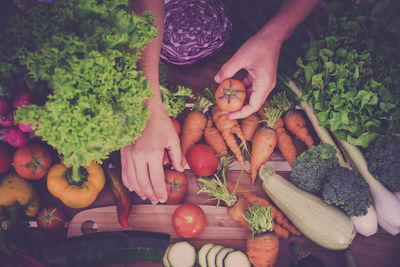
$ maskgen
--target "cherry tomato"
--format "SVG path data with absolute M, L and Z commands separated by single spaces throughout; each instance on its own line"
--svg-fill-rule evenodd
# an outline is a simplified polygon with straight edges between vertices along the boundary
M 202 233 L 206 225 L 206 216 L 204 212 L 201 207 L 195 204 L 191 203 L 184 203 L 179 206 L 174 212 L 172 218 L 173 227 L 177 233 L 181 236 L 185 238 L 192 238 L 197 236 Z
M 63 229 L 66 222 L 66 215 L 64 211 L 59 207 L 50 206 L 48 207 L 43 207 L 39 212 L 37 215 L 37 221 L 38 227 L 44 231 L 49 232 L 54 232 L 59 231 Z
M 234 79 L 227 79 L 222 82 L 218 87 L 215 93 L 215 97 L 217 105 L 222 111 L 229 112 L 234 112 L 240 110 L 244 104 L 246 97 L 246 89 L 244 85 L 241 81 Z
M 218 167 L 218 159 L 213 150 L 210 146 L 203 144 L 194 144 L 189 150 L 186 155 L 186 158 L 189 166 L 194 173 L 200 176 L 209 176 L 215 173 Z
M 42 144 L 38 143 L 28 143 L 28 144 L 18 149 L 14 154 L 13 161 L 13 165 L 15 170 L 20 176 L 25 178 L 34 180 L 42 178 L 46 175 L 49 170 L 51 166 L 52 162 L 51 156 L 48 150 Z
M 188 183 L 186 175 L 184 173 L 176 171 L 177 170 L 164 170 L 165 176 L 166 187 L 167 187 L 168 198 L 166 202 L 168 204 L 178 204 L 182 202 L 186 195 L 188 187 Z

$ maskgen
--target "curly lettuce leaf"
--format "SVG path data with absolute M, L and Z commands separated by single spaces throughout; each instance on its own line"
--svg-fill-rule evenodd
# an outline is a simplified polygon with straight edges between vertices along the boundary
M 164 107 L 170 117 L 177 118 L 180 113 L 185 109 L 186 99 L 186 97 L 193 97 L 192 90 L 183 86 L 178 85 L 175 91 L 173 91 L 163 86 L 160 87 L 161 96 L 163 101 Z

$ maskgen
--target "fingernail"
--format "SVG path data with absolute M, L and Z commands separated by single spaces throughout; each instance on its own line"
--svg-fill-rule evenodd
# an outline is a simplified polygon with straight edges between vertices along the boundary
M 154 205 L 158 204 L 158 201 L 157 201 L 154 200 L 150 202 Z
M 165 203 L 166 201 L 166 199 L 160 199 L 159 202 L 161 203 Z

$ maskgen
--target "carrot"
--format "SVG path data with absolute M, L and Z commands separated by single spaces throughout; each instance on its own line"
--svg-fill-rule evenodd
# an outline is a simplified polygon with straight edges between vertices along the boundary
M 247 117 L 241 120 L 240 126 L 243 133 L 243 135 L 246 141 L 252 141 L 253 138 L 255 133 L 259 126 L 259 125 L 258 121 L 260 120 L 258 116 L 256 114 L 252 114 Z
M 266 163 L 274 150 L 276 146 L 277 140 L 277 136 L 275 131 L 273 128 L 276 122 L 280 117 L 283 112 L 279 110 L 272 107 L 264 107 L 264 112 L 266 119 L 262 121 L 265 122 L 265 125 L 258 129 L 256 132 L 252 142 L 252 150 L 250 164 L 251 183 L 253 187 L 258 173 L 259 168 Z
M 225 141 L 227 146 L 228 146 L 235 156 L 240 165 L 243 167 L 246 172 L 249 172 L 248 168 L 245 165 L 244 158 L 241 151 L 239 146 L 236 141 L 234 134 L 240 139 L 246 149 L 246 141 L 240 128 L 239 124 L 237 120 L 230 120 L 227 114 L 222 111 L 218 106 L 214 106 L 212 110 L 212 117 L 215 124 L 217 128 L 221 133 Z
M 258 173 L 259 168 L 265 163 L 266 163 L 274 150 L 276 145 L 277 140 L 276 133 L 273 129 L 264 127 L 258 129 L 253 139 L 252 151 L 251 156 L 250 164 L 251 184 L 253 186 Z
M 252 263 L 254 267 L 273 267 L 276 262 L 279 250 L 279 239 L 277 235 L 271 232 L 266 233 L 262 234 L 255 237 L 249 235 L 246 242 L 247 246 L 247 254 L 251 263 Z
M 272 214 L 275 223 L 274 227 L 279 224 L 282 229 L 277 229 L 278 232 L 276 232 L 280 237 L 284 238 L 289 235 L 284 230 L 291 233 L 296 235 L 300 235 L 300 233 L 288 220 L 280 210 L 279 210 L 265 198 L 258 196 L 248 188 L 239 184 L 237 184 L 231 181 L 226 181 L 226 184 L 228 191 L 232 192 L 236 189 L 235 194 L 239 197 L 244 197 L 251 203 L 256 203 L 260 205 L 270 206 L 272 210 Z
M 304 117 L 299 111 L 293 110 L 289 110 L 286 114 L 284 118 L 284 122 L 288 130 L 293 133 L 296 137 L 302 141 L 309 147 L 314 145 L 313 139 L 308 130 L 306 126 L 306 122 Z
M 227 212 L 228 216 L 234 220 L 240 223 L 243 227 L 248 228 L 248 223 L 245 219 L 243 215 L 243 214 L 250 204 L 250 203 L 246 198 L 242 196 L 243 197 L 238 197 L 236 202 L 233 206 L 229 207 L 228 206 Z
M 207 144 L 211 146 L 214 150 L 215 151 L 217 156 L 219 157 L 228 155 L 228 150 L 224 140 L 221 134 L 217 128 L 213 127 L 212 119 L 208 117 L 207 121 L 206 126 L 204 130 L 204 138 Z
M 284 127 L 284 123 L 282 118 L 279 118 L 275 124 L 274 128 L 276 132 L 277 138 L 277 145 L 282 154 L 282 155 L 289 164 L 291 167 L 293 162 L 297 159 L 297 154 L 296 147 L 294 146 L 292 138 L 288 135 Z
M 198 142 L 201 138 L 206 125 L 207 119 L 205 115 L 209 108 L 213 103 L 203 97 L 199 97 L 194 105 L 191 110 L 186 117 L 184 123 L 182 127 L 181 138 L 180 138 L 182 154 L 184 165 L 187 163 L 185 158 L 186 154 L 192 145 Z

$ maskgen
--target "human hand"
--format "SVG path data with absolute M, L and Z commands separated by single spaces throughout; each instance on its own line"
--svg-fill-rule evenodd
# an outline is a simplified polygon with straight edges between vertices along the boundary
M 226 79 L 230 78 L 241 69 L 247 70 L 248 74 L 243 80 L 248 92 L 249 98 L 249 102 L 238 111 L 229 114 L 230 119 L 239 119 L 244 118 L 257 111 L 262 106 L 271 90 L 275 87 L 277 74 L 277 68 L 282 41 L 277 39 L 273 35 L 265 34 L 256 34 L 243 44 L 240 48 L 221 68 L 215 77 L 215 82 L 220 83 Z
M 183 171 L 181 151 L 179 138 L 173 125 L 170 119 L 161 105 L 152 106 L 152 116 L 148 121 L 142 135 L 134 144 L 121 148 L 121 156 L 122 178 L 124 184 L 130 191 L 134 191 L 144 200 L 149 199 L 154 204 L 159 202 L 164 203 L 167 199 L 167 193 L 164 178 L 164 173 L 162 165 L 162 160 L 165 148 L 167 149 L 173 167 L 178 171 Z

